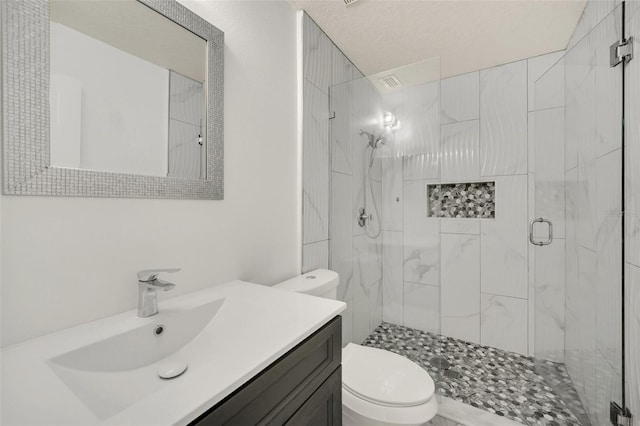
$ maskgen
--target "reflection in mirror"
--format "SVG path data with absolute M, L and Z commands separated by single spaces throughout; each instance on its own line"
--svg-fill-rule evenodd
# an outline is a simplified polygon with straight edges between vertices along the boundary
M 188 179 L 206 179 L 206 48 L 206 41 L 160 14 L 135 0 L 52 0 L 50 4 L 50 103 L 51 119 L 50 158 L 52 166 Z

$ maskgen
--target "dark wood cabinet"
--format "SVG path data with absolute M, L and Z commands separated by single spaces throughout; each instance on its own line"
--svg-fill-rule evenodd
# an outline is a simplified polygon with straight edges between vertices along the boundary
M 311 396 L 294 414 L 285 424 L 289 426 L 298 426 L 302 425 L 311 426 L 328 426 L 326 425 L 338 426 L 342 424 L 341 381 L 341 371 L 339 366 L 332 374 Z
M 190 424 L 199 426 L 230 425 L 246 426 L 255 425 L 312 425 L 316 426 L 341 425 L 342 416 L 341 395 L 341 317 L 337 316 L 316 332 L 269 366 L 240 388 L 197 418 Z

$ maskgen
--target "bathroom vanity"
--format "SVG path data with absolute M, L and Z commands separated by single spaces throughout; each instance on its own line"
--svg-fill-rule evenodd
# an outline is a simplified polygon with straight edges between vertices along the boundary
M 3 349 L 1 383 L 2 409 L 0 423 L 4 425 L 123 425 L 252 424 L 267 422 L 271 424 L 339 424 L 341 413 L 341 320 L 339 315 L 346 307 L 345 303 L 234 280 L 159 303 L 159 314 L 141 319 L 134 310 L 41 337 Z M 184 373 L 170 380 L 160 378 L 159 373 L 175 362 L 188 365 Z
M 336 317 L 314 334 L 260 373 L 248 383 L 192 422 L 193 425 L 228 425 L 283 424 L 300 425 L 304 424 L 323 425 L 341 425 L 341 317 Z

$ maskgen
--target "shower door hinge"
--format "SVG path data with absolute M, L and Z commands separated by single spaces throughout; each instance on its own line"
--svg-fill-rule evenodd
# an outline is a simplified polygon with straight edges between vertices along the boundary
M 611 401 L 610 404 L 610 421 L 612 425 L 617 426 L 633 426 L 632 415 L 628 408 L 623 408 L 615 402 Z
M 623 62 L 628 63 L 633 57 L 633 37 L 628 37 L 630 38 L 617 41 L 610 46 L 610 66 L 614 67 Z
M 335 118 L 336 116 L 335 110 L 334 112 L 330 112 L 328 119 L 330 120 Z

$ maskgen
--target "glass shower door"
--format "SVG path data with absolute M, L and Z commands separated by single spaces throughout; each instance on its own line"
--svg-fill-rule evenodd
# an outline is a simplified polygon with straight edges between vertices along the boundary
M 440 58 L 426 60 L 373 75 L 364 76 L 354 69 L 329 88 L 331 161 L 330 226 L 330 268 L 340 274 L 339 299 L 347 302 L 347 309 L 343 314 L 346 341 L 387 349 L 409 358 L 428 370 L 435 382 L 439 383 L 438 368 L 443 343 L 440 339 L 440 219 L 428 216 L 426 190 L 428 184 L 439 183 L 440 111 Z M 334 63 L 334 70 L 341 70 L 344 63 Z
M 621 403 L 623 386 L 622 371 L 622 169 L 622 66 L 610 68 L 609 45 L 622 38 L 622 6 L 619 6 L 574 46 L 535 83 L 535 110 L 529 116 L 534 161 L 530 166 L 534 202 L 530 225 L 531 254 L 533 258 L 532 278 L 535 303 L 534 322 L 534 352 L 541 372 L 570 404 L 581 424 L 609 425 L 609 401 Z

